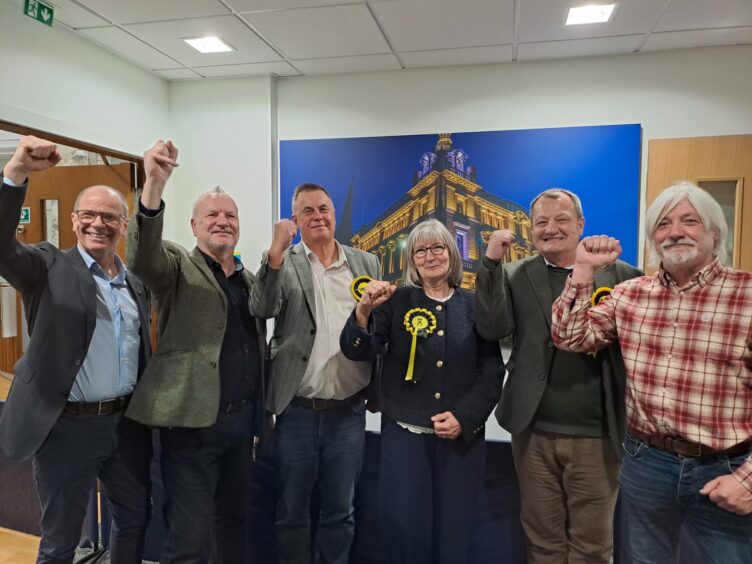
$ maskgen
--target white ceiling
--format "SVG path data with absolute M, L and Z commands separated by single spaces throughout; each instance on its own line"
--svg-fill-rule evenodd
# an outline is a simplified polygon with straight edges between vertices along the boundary
M 587 4 L 589 0 L 50 0 L 43 0 L 55 6 L 55 23 L 169 80 L 209 77 L 260 75 L 290 76 L 392 70 L 433 66 L 464 65 L 628 53 L 720 45 L 752 44 L 752 0 L 620 0 L 610 23 L 564 27 L 568 6 Z M 207 35 L 218 35 L 237 50 L 230 53 L 201 55 L 181 39 Z

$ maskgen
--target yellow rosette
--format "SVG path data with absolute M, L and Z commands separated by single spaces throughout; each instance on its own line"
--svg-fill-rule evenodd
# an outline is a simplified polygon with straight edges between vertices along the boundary
M 610 295 L 613 289 L 609 287 L 599 287 L 592 293 L 591 298 L 591 302 L 592 306 L 596 306 Z
M 596 306 L 610 295 L 613 289 L 609 287 L 599 287 L 592 293 L 591 298 L 591 302 L 592 306 Z M 594 358 L 597 356 L 597 351 L 593 351 L 587 354 L 590 355 Z
M 355 300 L 359 302 L 362 299 L 365 288 L 369 282 L 370 282 L 374 279 L 369 276 L 363 275 L 354 278 L 352 282 L 350 287 L 351 293 Z
M 433 313 L 427 309 L 423 308 L 413 308 L 406 313 L 404 319 L 404 324 L 406 329 L 412 336 L 412 341 L 408 366 L 405 378 L 405 381 L 413 381 L 413 377 L 417 339 L 418 336 L 425 338 L 436 329 L 437 321 Z

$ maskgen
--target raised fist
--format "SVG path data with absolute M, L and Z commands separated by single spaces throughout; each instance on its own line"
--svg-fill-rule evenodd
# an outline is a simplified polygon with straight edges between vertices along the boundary
M 55 144 L 49 141 L 32 136 L 23 136 L 20 141 L 13 156 L 4 168 L 3 175 L 16 185 L 23 184 L 31 172 L 36 172 L 45 170 L 55 166 L 61 160 L 61 156 Z
M 144 169 L 146 178 L 141 199 L 142 204 L 148 209 L 159 209 L 164 189 L 167 181 L 170 177 L 174 168 L 178 166 L 177 160 L 178 150 L 170 140 L 165 141 L 158 139 L 153 146 L 144 153 Z
M 283 253 L 290 245 L 297 232 L 297 227 L 293 221 L 289 219 L 279 219 L 274 225 L 272 242 L 268 251 L 268 261 L 270 266 L 275 269 L 280 267 L 283 261 Z
M 585 237 L 581 240 L 576 251 L 575 264 L 572 276 L 574 282 L 579 284 L 592 282 L 598 269 L 609 266 L 617 260 L 622 251 L 619 241 L 617 239 L 603 235 Z
M 362 327 L 366 327 L 372 310 L 390 299 L 396 290 L 396 286 L 385 281 L 372 280 L 365 287 L 361 298 L 356 307 L 356 322 Z
M 509 230 L 503 229 L 492 232 L 489 238 L 486 251 L 486 255 L 489 259 L 496 260 L 501 260 L 505 255 L 510 246 L 515 241 L 515 236 L 513 232 Z

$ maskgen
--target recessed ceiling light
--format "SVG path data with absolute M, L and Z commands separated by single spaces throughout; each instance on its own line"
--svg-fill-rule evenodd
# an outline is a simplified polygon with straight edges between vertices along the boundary
M 207 37 L 184 39 L 184 41 L 197 50 L 202 53 L 218 53 L 234 51 L 234 49 L 218 37 L 208 36 Z
M 576 7 L 570 7 L 565 25 L 575 25 L 595 23 L 603 23 L 609 20 L 617 4 L 603 4 L 601 5 L 588 5 Z

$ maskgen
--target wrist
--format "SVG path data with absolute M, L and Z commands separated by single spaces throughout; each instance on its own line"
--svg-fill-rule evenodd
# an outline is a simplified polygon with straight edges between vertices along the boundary
M 11 181 L 14 185 L 19 186 L 25 183 L 28 177 L 28 172 L 22 167 L 18 166 L 14 166 L 13 162 L 11 161 L 4 167 L 3 172 L 3 177 Z
M 576 263 L 573 270 L 572 275 L 572 281 L 579 285 L 591 284 L 594 282 L 595 274 L 595 270 L 592 266 L 588 265 L 584 265 Z

